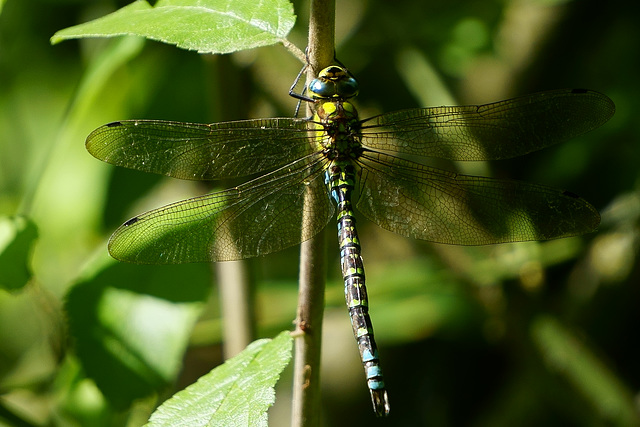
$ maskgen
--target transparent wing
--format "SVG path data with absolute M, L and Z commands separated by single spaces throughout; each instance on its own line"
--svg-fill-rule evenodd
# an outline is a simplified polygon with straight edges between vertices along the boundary
M 594 91 L 574 90 L 547 91 L 503 101 L 477 106 L 438 107 L 397 111 L 362 120 L 363 144 L 369 148 L 412 155 L 435 157 L 453 160 L 494 160 L 516 157 L 572 138 L 601 126 L 614 114 L 615 106 L 607 96 Z
M 329 198 L 324 180 L 325 160 L 318 155 L 302 159 L 273 172 L 234 188 L 174 203 L 132 218 L 115 231 L 109 242 L 109 250 L 112 256 L 118 260 L 143 264 L 171 264 L 195 262 L 237 260 L 275 252 L 309 239 L 323 229 L 333 214 L 335 208 Z M 305 202 L 309 196 L 313 200 L 312 204 Z
M 369 219 L 384 228 L 404 236 L 441 243 L 463 245 L 479 245 L 509 242 L 552 239 L 584 234 L 595 230 L 601 219 L 596 209 L 581 198 L 571 193 L 543 186 L 512 180 L 504 180 L 462 175 L 433 168 L 379 153 L 366 152 L 358 161 L 360 169 L 358 210 Z
M 142 171 L 155 173 L 183 179 L 202 180 L 211 180 L 244 176 L 277 168 L 316 151 L 308 130 L 307 120 L 292 118 L 272 118 L 204 124 L 150 120 L 135 120 L 114 122 L 97 128 L 87 137 L 86 148 L 94 157 L 112 164 Z

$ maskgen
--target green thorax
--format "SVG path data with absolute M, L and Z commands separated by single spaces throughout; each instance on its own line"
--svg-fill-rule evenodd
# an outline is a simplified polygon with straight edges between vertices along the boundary
M 327 158 L 340 161 L 358 158 L 362 152 L 360 123 L 356 108 L 347 99 L 356 96 L 358 92 L 357 82 L 343 67 L 331 66 L 322 70 L 316 79 L 312 81 L 308 88 L 315 103 L 315 112 L 313 120 L 316 124 L 317 137 L 326 154 Z

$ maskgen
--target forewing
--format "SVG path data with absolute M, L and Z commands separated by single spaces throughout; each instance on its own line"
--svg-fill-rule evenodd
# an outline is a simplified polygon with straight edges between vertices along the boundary
M 272 118 L 204 124 L 151 120 L 134 120 L 114 122 L 97 128 L 87 137 L 86 148 L 94 157 L 112 164 L 142 171 L 160 174 L 182 179 L 201 180 L 212 180 L 244 176 L 272 170 L 308 155 L 316 149 L 310 141 L 307 120 L 292 118 Z
M 434 157 L 455 160 L 493 160 L 510 158 L 526 154 L 572 138 L 592 130 L 602 125 L 614 114 L 615 106 L 607 96 L 594 91 L 573 89 L 542 92 L 499 102 L 475 106 L 438 107 L 397 111 L 373 117 L 362 122 L 363 144 L 369 148 L 412 155 Z
M 172 264 L 194 262 L 237 260 L 272 253 L 307 240 L 322 230 L 333 214 L 334 208 L 324 183 L 324 159 L 311 155 L 315 160 L 303 159 L 237 187 L 175 203 L 140 215 L 128 221 L 115 231 L 109 242 L 109 251 L 114 258 L 123 261 L 144 264 Z M 312 197 L 313 205 L 306 201 L 308 197 Z
M 461 175 L 407 161 L 380 153 L 366 152 L 358 161 L 360 169 L 358 210 L 369 219 L 384 228 L 404 236 L 440 243 L 463 245 L 479 245 L 510 242 L 553 239 L 578 235 L 594 231 L 600 223 L 600 217 L 596 209 L 583 199 L 571 193 L 543 186 L 512 180 L 503 180 Z

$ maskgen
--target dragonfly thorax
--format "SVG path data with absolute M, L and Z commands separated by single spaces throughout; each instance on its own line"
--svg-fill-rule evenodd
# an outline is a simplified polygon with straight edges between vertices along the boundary
M 358 122 L 358 114 L 354 105 L 350 102 L 338 100 L 330 100 L 332 101 L 320 102 L 317 103 L 316 114 L 318 119 L 323 122 Z
M 319 76 L 309 84 L 308 89 L 313 99 L 347 99 L 358 95 L 358 85 L 356 80 L 349 74 L 345 68 L 333 65 L 325 68 L 317 75 Z
M 361 126 L 356 109 L 350 102 L 339 100 L 335 101 L 318 102 L 314 119 L 318 127 L 318 136 L 320 143 L 324 148 L 326 157 L 332 160 L 356 159 L 362 154 L 361 131 Z

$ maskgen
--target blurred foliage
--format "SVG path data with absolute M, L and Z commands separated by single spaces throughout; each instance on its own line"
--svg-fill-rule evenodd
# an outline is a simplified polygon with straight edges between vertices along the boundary
M 466 173 L 510 177 L 568 189 L 590 200 L 603 213 L 600 232 L 579 238 L 484 247 L 449 247 L 404 239 L 360 221 L 373 318 L 393 411 L 385 425 L 475 426 L 639 426 L 640 351 L 634 340 L 640 317 L 640 273 L 638 268 L 640 128 L 632 113 L 639 110 L 640 5 L 619 1 L 452 0 L 447 2 L 354 0 L 337 3 L 337 55 L 359 79 L 361 93 L 357 101 L 363 117 L 383 111 L 429 105 L 488 102 L 534 91 L 566 87 L 585 87 L 606 93 L 618 105 L 615 117 L 599 130 L 552 149 L 508 161 L 454 165 Z M 129 3 L 123 0 L 6 0 L 0 10 L 0 214 L 3 218 L 0 240 L 0 424 L 75 426 L 142 425 L 160 401 L 221 363 L 218 292 L 207 292 L 212 278 L 207 265 L 155 268 L 116 265 L 106 260 L 106 239 L 117 225 L 135 213 L 205 191 L 196 185 L 113 168 L 94 159 L 84 150 L 83 140 L 95 127 L 113 120 L 144 118 L 205 122 L 292 114 L 296 103 L 286 94 L 301 65 L 279 45 L 222 56 L 200 55 L 157 43 L 130 39 L 68 41 L 51 47 L 48 39 L 58 30 L 101 16 Z M 334 230 L 328 226 L 329 252 L 323 376 L 325 425 L 362 425 L 375 423 L 344 305 Z M 269 338 L 290 327 L 295 315 L 297 256 L 294 249 L 251 261 L 256 282 L 258 333 Z M 289 384 L 281 380 L 270 418 L 272 425 L 287 425 Z M 302 48 L 306 39 L 307 1 L 293 3 L 298 20 L 289 39 Z M 117 379 L 122 391 L 141 383 L 141 393 L 117 400 L 109 388 Z M 169 321 L 176 326 L 172 337 L 153 336 L 153 327 Z M 140 349 L 160 353 L 155 366 L 140 366 Z M 98 345 L 106 348 L 123 371 L 94 356 Z M 98 315 L 115 326 L 110 330 L 91 330 Z M 142 308 L 128 304 L 133 293 L 147 302 Z M 99 310 L 111 298 L 122 311 Z M 133 338 L 130 347 L 119 347 L 122 336 Z

